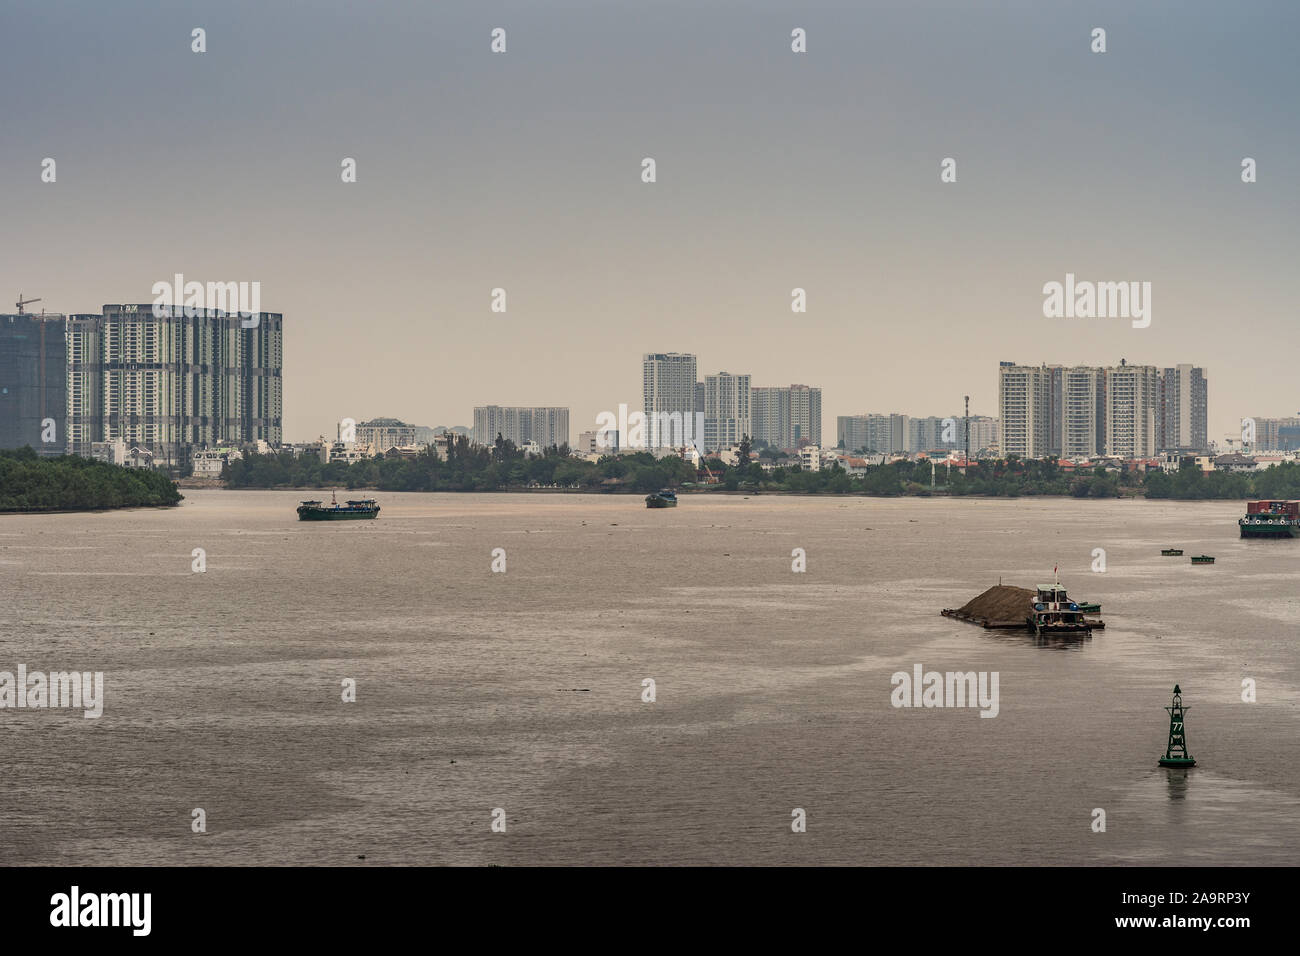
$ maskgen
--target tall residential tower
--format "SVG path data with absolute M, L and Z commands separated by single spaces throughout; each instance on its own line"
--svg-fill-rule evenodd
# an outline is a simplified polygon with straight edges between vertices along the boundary
M 663 448 L 687 444 L 687 437 L 700 441 L 704 436 L 695 434 L 697 380 L 696 356 L 692 354 L 674 353 L 645 353 L 643 357 L 643 399 L 645 418 L 645 439 L 649 448 Z
M 69 315 L 67 323 L 67 399 L 69 452 L 90 456 L 92 443 L 118 440 L 150 450 L 155 465 L 177 467 L 189 460 L 192 449 L 261 440 L 275 446 L 282 442 L 282 315 L 262 312 L 249 328 L 239 316 L 214 312 L 185 317 L 180 309 L 155 314 L 152 304 L 105 305 L 101 314 Z
M 1104 367 L 1021 366 L 1010 362 L 999 363 L 999 393 L 1002 453 L 1030 457 L 1088 458 L 1098 456 L 1147 459 L 1161 452 L 1200 452 L 1207 448 L 1207 387 L 1203 368 L 1185 365 L 1161 369 L 1154 366 L 1130 365 L 1122 359 L 1118 366 Z

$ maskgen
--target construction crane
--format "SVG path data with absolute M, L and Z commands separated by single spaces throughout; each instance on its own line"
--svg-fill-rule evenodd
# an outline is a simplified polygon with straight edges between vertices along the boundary
M 42 301 L 41 298 L 24 299 L 21 292 L 20 293 L 16 304 L 17 310 L 17 314 L 21 316 L 24 314 L 24 305 Z
M 705 462 L 705 452 L 700 444 L 697 440 L 692 442 L 692 446 L 684 446 L 680 448 L 679 456 L 686 460 L 688 450 L 693 447 L 698 457 L 697 471 L 696 476 L 702 468 L 708 476 L 709 480 L 707 483 L 712 484 L 718 480 L 713 474 Z
M 711 484 L 715 483 L 719 480 L 711 471 L 708 467 L 703 456 L 700 457 L 700 466 L 705 471 L 708 478 L 708 483 Z

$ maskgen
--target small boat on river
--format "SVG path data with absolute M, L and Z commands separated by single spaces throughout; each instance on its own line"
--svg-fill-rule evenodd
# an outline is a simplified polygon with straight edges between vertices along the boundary
M 318 500 L 303 500 L 297 511 L 300 520 L 309 521 L 372 519 L 377 518 L 380 508 L 375 499 L 358 499 L 348 500 L 342 506 L 337 502 L 336 493 L 332 492 L 332 500 L 329 506 Z

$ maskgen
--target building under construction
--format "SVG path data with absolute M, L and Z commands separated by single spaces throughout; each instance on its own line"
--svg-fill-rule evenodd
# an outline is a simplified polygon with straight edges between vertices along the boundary
M 40 299 L 23 299 L 20 294 L 14 314 L 0 314 L 0 448 L 9 449 L 31 446 L 38 454 L 46 456 L 62 455 L 66 449 L 67 390 L 66 316 L 59 314 L 31 314 L 24 307 Z

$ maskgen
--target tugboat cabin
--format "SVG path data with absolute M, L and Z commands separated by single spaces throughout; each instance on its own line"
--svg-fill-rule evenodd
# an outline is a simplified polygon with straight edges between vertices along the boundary
M 1036 593 L 1027 623 L 1036 633 L 1084 632 L 1090 630 L 1091 626 L 1086 620 L 1078 604 L 1070 600 L 1065 589 L 1058 582 L 1051 584 L 1041 584 L 1037 586 Z
M 1035 603 L 1049 604 L 1060 604 L 1072 606 L 1065 588 L 1058 583 L 1054 584 L 1038 585 Z

